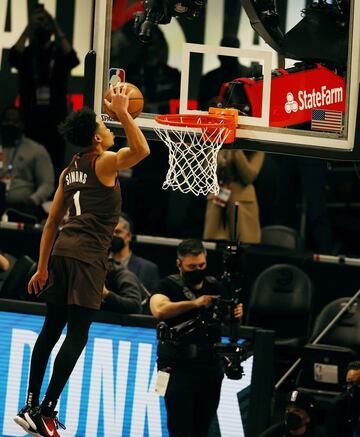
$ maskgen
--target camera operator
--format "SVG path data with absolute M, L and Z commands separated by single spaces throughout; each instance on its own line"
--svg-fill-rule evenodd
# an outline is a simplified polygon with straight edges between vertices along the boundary
M 346 388 L 343 393 L 337 396 L 329 412 L 326 425 L 329 437 L 360 437 L 360 361 L 351 361 L 348 365 L 346 377 Z
M 205 249 L 200 240 L 190 239 L 181 242 L 178 247 L 176 264 L 179 270 L 178 274 L 168 276 L 160 281 L 157 292 L 150 299 L 151 313 L 159 320 L 158 329 L 158 373 L 168 381 L 165 393 L 165 403 L 167 411 L 167 422 L 170 437 L 206 437 L 219 403 L 221 385 L 224 373 L 221 359 L 215 354 L 213 345 L 221 341 L 221 320 L 214 316 L 214 304 L 218 298 L 226 292 L 225 287 L 212 276 L 206 276 L 207 259 Z M 235 304 L 233 316 L 239 321 L 243 313 L 242 304 Z

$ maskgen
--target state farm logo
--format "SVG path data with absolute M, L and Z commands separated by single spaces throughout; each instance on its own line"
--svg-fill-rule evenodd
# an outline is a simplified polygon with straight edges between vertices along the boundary
M 314 87 L 311 91 L 303 90 L 299 90 L 297 94 L 297 100 L 295 100 L 293 93 L 289 92 L 287 93 L 286 98 L 287 101 L 284 106 L 286 113 L 290 114 L 292 112 L 307 110 L 315 108 L 321 108 L 337 103 L 343 102 L 344 98 L 344 92 L 343 87 L 327 88 L 325 84 L 324 86 L 322 86 L 320 91 L 316 91 Z
M 288 93 L 287 94 L 287 101 L 285 105 L 285 109 L 286 113 L 297 112 L 298 110 L 298 104 L 294 99 L 294 97 L 292 93 L 290 92 Z

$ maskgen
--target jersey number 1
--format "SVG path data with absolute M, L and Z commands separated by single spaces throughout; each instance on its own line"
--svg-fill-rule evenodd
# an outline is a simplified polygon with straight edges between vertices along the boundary
M 75 209 L 76 215 L 77 216 L 81 215 L 80 197 L 80 190 L 78 190 L 73 196 Z

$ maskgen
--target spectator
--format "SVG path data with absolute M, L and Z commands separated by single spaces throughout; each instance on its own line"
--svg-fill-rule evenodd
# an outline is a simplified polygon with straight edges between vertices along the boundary
M 130 245 L 132 237 L 130 221 L 123 215 L 119 217 L 118 225 L 115 228 L 111 246 L 111 257 L 116 261 L 120 262 L 132 272 L 134 273 L 139 280 L 148 291 L 154 291 L 160 279 L 159 270 L 156 264 L 144 258 L 135 255 L 131 250 Z
M 103 292 L 101 309 L 116 312 L 120 314 L 141 313 L 142 311 L 142 303 L 146 296 L 142 286 L 134 273 L 133 273 L 121 264 L 113 261 L 113 267 L 107 275 L 105 284 L 103 288 Z
M 26 135 L 32 139 L 44 145 L 51 156 L 57 178 L 62 170 L 64 157 L 64 143 L 57 129 L 60 122 L 64 120 L 67 114 L 67 102 L 66 98 L 68 78 L 70 70 L 80 63 L 76 54 L 63 32 L 54 18 L 44 9 L 43 5 L 38 5 L 31 15 L 29 23 L 14 46 L 10 49 L 9 58 L 10 65 L 18 70 L 18 76 L 20 100 L 20 108 L 24 118 Z M 51 40 L 52 35 L 55 35 L 55 41 Z M 28 39 L 29 45 L 25 46 Z M 41 129 L 38 128 L 41 121 Z
M 161 281 L 156 292 L 151 296 L 150 305 L 153 316 L 159 319 L 158 330 L 160 334 L 157 351 L 158 359 L 158 370 L 168 374 L 168 383 L 165 394 L 165 403 L 167 411 L 167 423 L 170 437 L 186 436 L 191 437 L 206 437 L 218 406 L 222 381 L 224 375 L 222 363 L 213 350 L 213 344 L 221 341 L 221 321 L 213 317 L 213 301 L 227 291 L 214 277 L 206 276 L 207 259 L 205 250 L 200 240 L 189 239 L 181 242 L 178 247 L 176 264 L 179 270 L 178 274 L 168 276 Z M 234 318 L 240 320 L 243 312 L 242 304 L 236 304 L 234 311 Z
M 2 251 L 0 251 L 0 286 L 1 296 L 4 297 L 3 288 L 3 283 L 4 285 L 6 279 L 10 274 L 17 260 L 17 258 L 10 254 Z M 18 291 L 17 289 L 16 292 Z
M 260 243 L 260 226 L 258 204 L 255 189 L 253 183 L 261 170 L 264 160 L 264 152 L 245 152 L 241 150 L 220 150 L 218 157 L 218 176 L 220 187 L 220 191 L 217 196 L 210 194 L 208 198 L 205 216 L 204 239 L 209 240 L 230 240 L 232 236 L 234 224 L 234 202 L 238 203 L 238 213 L 236 235 L 236 240 L 245 243 Z
M 151 152 L 149 159 L 143 161 L 133 169 L 132 173 L 129 178 L 121 177 L 120 182 L 122 188 L 123 210 L 131 219 L 137 232 L 148 235 L 163 235 L 165 217 L 167 206 L 168 190 L 161 189 L 164 180 L 166 175 L 168 164 L 168 152 L 166 147 L 157 141 L 150 141 L 149 145 Z
M 354 361 L 349 363 L 346 378 L 346 390 L 341 395 L 337 396 L 331 408 L 330 408 L 327 420 L 327 428 L 329 437 L 356 437 L 360 436 L 360 361 Z
M 6 271 L 8 270 L 10 266 L 10 262 L 9 261 L 4 255 L 0 254 L 0 271 Z
M 285 413 L 285 419 L 282 421 L 273 425 L 261 434 L 260 437 L 290 437 L 294 436 L 309 437 L 327 437 L 325 430 L 317 424 L 315 412 L 315 404 L 311 395 L 306 393 L 295 390 L 291 392 L 288 400 Z
M 126 81 L 133 83 L 141 90 L 144 96 L 144 112 L 153 113 L 170 113 L 170 101 L 174 99 L 178 100 L 180 95 L 180 71 L 168 65 L 169 48 L 165 37 L 161 29 L 156 26 L 152 29 L 152 40 L 144 45 L 134 33 L 133 22 L 128 22 L 112 33 L 111 66 L 122 66 L 126 72 Z M 123 190 L 123 209 L 132 219 L 136 230 L 144 234 L 153 235 L 163 235 L 165 217 L 167 209 L 167 200 L 169 193 L 161 189 L 166 173 L 168 158 L 167 147 L 159 146 L 159 142 L 155 140 L 148 140 L 151 151 L 149 159 L 144 161 L 127 173 L 121 182 Z
M 144 112 L 157 113 L 169 113 L 170 109 L 170 99 L 178 99 L 180 94 L 180 71 L 172 67 L 167 64 L 169 47 L 163 33 L 159 27 L 152 28 L 152 38 L 150 42 L 145 44 L 141 43 L 141 58 L 137 60 L 134 64 L 128 66 L 126 69 L 127 80 L 140 88 L 144 96 Z
M 216 106 L 218 102 L 217 96 L 218 97 L 223 83 L 229 82 L 237 78 L 244 77 L 249 77 L 252 73 L 252 69 L 241 64 L 236 57 L 219 55 L 218 58 L 220 62 L 220 66 L 217 68 L 205 74 L 201 79 L 199 87 L 198 102 L 198 108 L 202 110 L 208 110 L 209 106 Z M 240 47 L 240 41 L 235 35 L 228 35 L 223 37 L 220 43 L 220 46 L 238 48 Z
M 0 157 L 0 180 L 5 188 L 5 194 L 2 209 L 7 208 L 14 208 L 19 211 L 34 215 L 39 219 L 43 215 L 41 207 L 41 204 L 50 198 L 54 190 L 54 172 L 50 157 L 46 150 L 42 145 L 31 140 L 23 135 L 23 124 L 19 110 L 13 107 L 9 107 L 3 113 L 0 122 L 0 130 L 2 153 L 2 160 Z
M 10 268 L 10 263 L 6 256 L 2 254 L 0 254 L 0 291 L 2 291 L 3 284 L 5 279 L 9 272 Z

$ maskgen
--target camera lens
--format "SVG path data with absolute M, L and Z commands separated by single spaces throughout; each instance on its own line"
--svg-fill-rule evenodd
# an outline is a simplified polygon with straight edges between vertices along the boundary
M 141 41 L 145 43 L 147 43 L 151 41 L 152 35 L 152 30 L 154 26 L 155 25 L 151 22 L 147 20 L 141 25 L 140 30 L 138 36 Z

